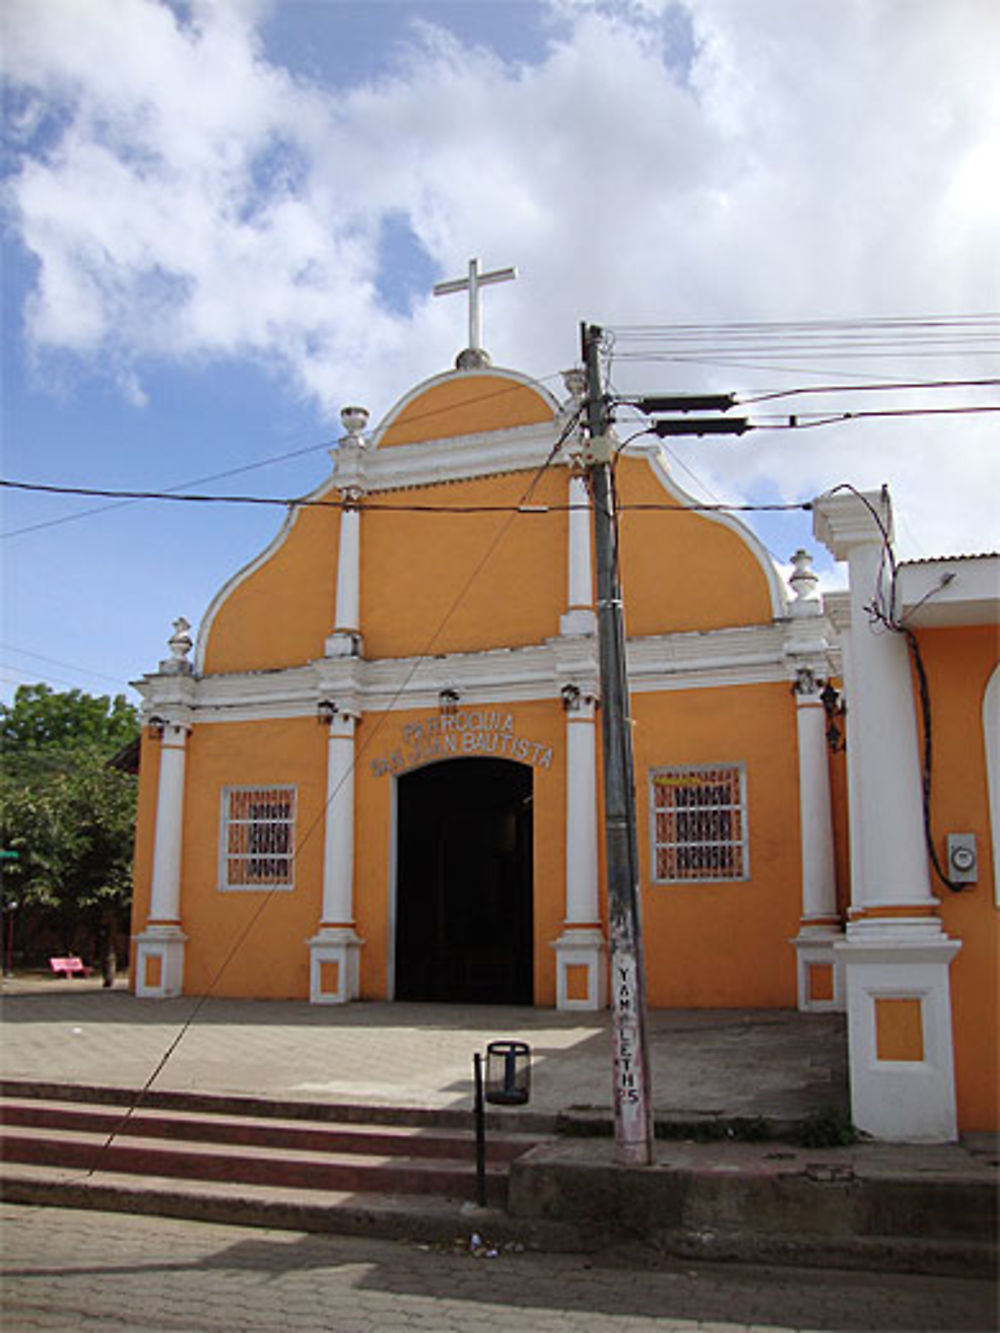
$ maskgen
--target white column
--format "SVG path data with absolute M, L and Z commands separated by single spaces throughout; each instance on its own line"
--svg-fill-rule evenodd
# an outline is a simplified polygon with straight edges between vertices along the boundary
M 560 630 L 563 635 L 582 635 L 596 633 L 594 601 L 590 499 L 585 477 L 582 473 L 571 472 L 568 487 L 568 500 L 570 507 L 568 518 L 567 569 L 568 580 L 567 595 L 567 611 L 560 619 Z
M 845 969 L 852 1113 L 856 1126 L 875 1137 L 889 1140 L 948 1141 L 957 1137 L 949 966 L 961 944 L 944 934 L 931 892 L 924 832 L 920 759 L 913 687 L 905 635 L 870 617 L 873 602 L 892 612 L 883 545 L 891 538 L 891 515 L 885 495 L 843 493 L 820 498 L 814 505 L 814 530 L 838 559 L 848 561 L 851 604 L 851 629 L 846 681 L 848 703 L 851 798 L 852 900 L 845 940 L 834 948 Z
M 557 1008 L 595 1010 L 606 1006 L 606 946 L 599 919 L 596 757 L 596 703 L 594 697 L 568 690 L 566 697 L 566 910 L 563 933 L 554 943 L 557 956 Z
M 310 997 L 313 1003 L 345 1003 L 359 996 L 359 951 L 361 943 L 354 929 L 353 900 L 355 803 L 354 792 L 355 740 L 356 717 L 349 712 L 337 711 L 329 724 L 321 918 L 317 935 L 310 940 Z
M 367 409 L 357 406 L 343 407 L 340 416 L 346 433 L 331 452 L 335 478 L 344 506 L 341 512 L 333 630 L 326 642 L 326 657 L 359 657 L 361 652 L 360 591 L 360 515 L 358 506 L 366 490 L 366 456 L 367 446 L 365 432 L 369 418 Z
M 826 716 L 817 679 L 808 671 L 801 673 L 796 688 L 796 715 L 799 768 L 799 798 L 802 888 L 802 914 L 799 934 L 796 939 L 799 1009 L 808 1011 L 843 1010 L 842 970 L 835 961 L 833 944 L 843 937 L 837 907 L 832 812 L 826 734 Z
M 135 992 L 140 997 L 165 997 L 180 994 L 182 990 L 185 937 L 180 926 L 180 902 L 187 726 L 176 722 L 165 722 L 161 742 L 149 914 L 146 928 L 137 938 Z
M 335 618 L 333 632 L 326 644 L 327 657 L 360 656 L 360 513 L 356 507 L 345 507 L 341 513 L 335 603 Z M 357 494 L 347 497 L 356 502 Z
M 925 914 L 936 902 L 931 895 L 924 835 L 920 756 L 908 650 L 904 635 L 870 622 L 868 608 L 879 585 L 882 562 L 881 539 L 852 545 L 848 559 L 851 590 L 851 654 L 854 677 L 849 688 L 852 742 L 861 751 L 859 804 L 860 828 L 852 831 L 857 840 L 859 880 L 852 899 L 855 912 L 910 906 Z

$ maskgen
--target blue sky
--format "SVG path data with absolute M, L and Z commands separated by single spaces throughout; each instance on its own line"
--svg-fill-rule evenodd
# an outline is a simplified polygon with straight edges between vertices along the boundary
M 1000 213 L 1000 14 L 991 0 L 646 0 L 405 3 L 325 0 L 11 0 L 4 8 L 2 415 L 3 476 L 32 483 L 297 495 L 323 480 L 342 404 L 362 401 L 377 421 L 415 382 L 449 367 L 465 336 L 463 301 L 431 299 L 433 282 L 462 274 L 474 254 L 488 267 L 518 266 L 519 280 L 486 292 L 484 340 L 495 360 L 559 386 L 559 372 L 576 361 L 579 320 L 623 326 L 979 315 L 1000 310 L 996 239 Z M 2 497 L 2 697 L 24 680 L 112 693 L 157 664 L 176 615 L 198 622 L 216 588 L 272 538 L 281 511 L 5 493 Z M 873 420 L 800 432 L 760 431 L 737 443 L 677 445 L 678 480 L 690 489 L 731 500 L 806 499 L 838 481 L 893 488 L 904 557 L 997 548 L 1000 481 L 997 416 Z M 921 343 L 910 325 L 860 358 L 804 334 L 726 354 L 719 333 L 700 349 L 620 338 L 612 373 L 621 390 L 733 390 L 746 394 L 830 383 L 995 377 L 1000 371 L 996 332 Z M 781 410 L 998 404 L 996 389 L 794 399 Z M 813 540 L 799 516 L 754 523 L 778 558 Z

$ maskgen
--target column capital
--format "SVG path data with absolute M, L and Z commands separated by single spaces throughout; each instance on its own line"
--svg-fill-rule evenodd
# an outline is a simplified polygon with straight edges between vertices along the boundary
M 160 741 L 161 745 L 183 747 L 194 725 L 190 713 L 187 709 L 172 708 L 156 710 L 144 718 L 145 724 L 151 736 Z
M 846 560 L 854 548 L 867 545 L 879 545 L 892 540 L 893 532 L 892 508 L 887 488 L 879 492 L 836 491 L 824 494 L 813 501 L 813 533 L 838 561 Z

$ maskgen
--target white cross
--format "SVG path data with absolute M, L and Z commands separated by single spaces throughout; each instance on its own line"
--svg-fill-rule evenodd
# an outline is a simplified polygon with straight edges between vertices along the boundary
M 486 285 L 514 279 L 517 275 L 516 269 L 512 267 L 485 273 L 479 273 L 478 260 L 474 258 L 469 261 L 468 277 L 439 283 L 433 287 L 433 294 L 437 296 L 467 290 L 469 294 L 469 348 L 477 351 L 481 350 L 481 311 L 480 288 Z

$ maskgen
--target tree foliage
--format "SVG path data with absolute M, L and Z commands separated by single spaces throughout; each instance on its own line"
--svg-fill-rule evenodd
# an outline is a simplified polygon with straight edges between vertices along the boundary
M 70 751 L 93 747 L 109 755 L 135 736 L 139 728 L 137 711 L 121 693 L 115 696 L 92 696 L 77 689 L 59 693 L 43 683 L 22 686 L 17 687 L 12 705 L 0 705 L 0 749 L 6 757 L 27 753 Z
M 19 687 L 12 705 L 0 705 L 0 742 L 4 766 L 0 782 L 0 839 L 5 850 L 17 852 L 18 860 L 4 863 L 4 897 L 59 927 L 68 940 L 84 933 L 96 953 L 100 938 L 125 925 L 131 893 L 131 867 L 137 779 L 108 766 L 108 759 L 136 736 L 139 728 L 137 712 L 124 697 L 90 696 L 76 689 L 61 694 L 43 684 Z

